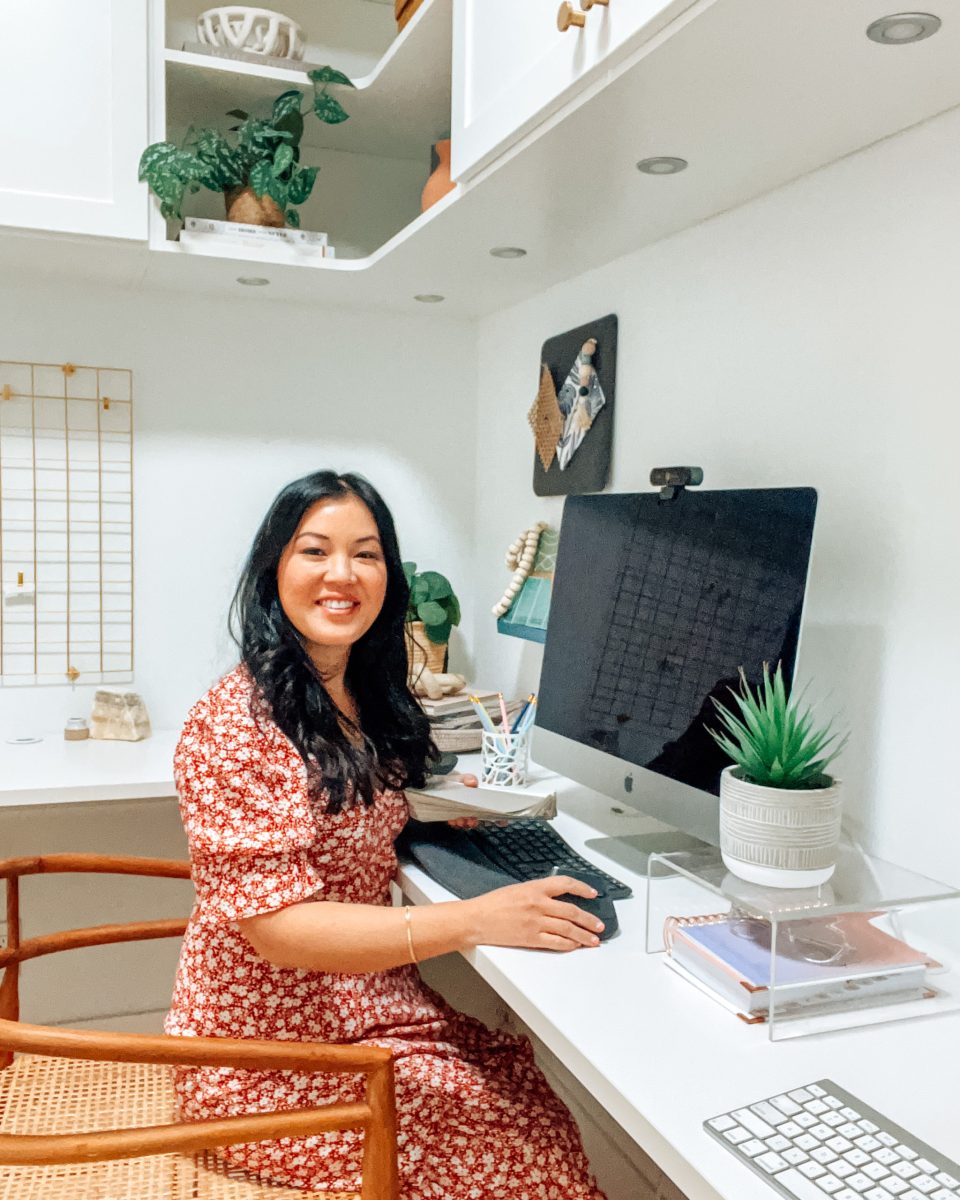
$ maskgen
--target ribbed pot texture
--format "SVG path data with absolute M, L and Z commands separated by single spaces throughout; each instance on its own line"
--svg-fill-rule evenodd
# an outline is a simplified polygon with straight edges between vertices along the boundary
M 228 189 L 224 194 L 227 220 L 232 222 L 281 228 L 285 225 L 285 219 L 282 211 L 273 199 L 267 195 L 258 198 L 252 187 L 246 187 Z
M 721 776 L 720 813 L 721 849 L 725 856 L 760 867 L 790 871 L 808 871 L 832 867 L 836 862 L 841 826 L 840 784 L 835 780 L 828 788 L 809 790 L 779 789 L 746 782 L 735 775 L 736 766 L 725 768 Z
M 418 668 L 425 664 L 432 673 L 444 673 L 448 645 L 433 643 L 427 636 L 423 622 L 407 622 L 408 638 L 407 642 L 411 676 L 416 677 Z

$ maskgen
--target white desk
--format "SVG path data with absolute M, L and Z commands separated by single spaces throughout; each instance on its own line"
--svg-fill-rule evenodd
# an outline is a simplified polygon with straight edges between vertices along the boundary
M 160 731 L 138 743 L 87 739 L 75 742 L 66 741 L 61 732 L 49 734 L 36 743 L 14 745 L 0 741 L 0 808 L 36 805 L 70 804 L 79 802 L 170 797 L 175 795 L 172 759 L 179 731 Z
M 566 780 L 557 779 L 560 813 L 554 827 L 575 849 L 633 886 L 634 898 L 616 903 L 621 933 L 598 948 L 561 955 L 484 946 L 466 955 L 467 960 L 598 1101 L 692 1200 L 770 1200 L 778 1194 L 701 1130 L 703 1119 L 825 1076 L 830 1078 L 953 1159 L 960 1160 L 960 1013 L 769 1043 L 765 1026 L 747 1026 L 668 970 L 658 955 L 647 955 L 644 948 L 645 880 L 602 858 L 583 844 L 590 838 L 640 831 L 644 821 L 636 815 L 616 815 L 610 801 Z M 407 898 L 418 904 L 450 899 L 450 895 L 417 867 L 403 867 L 400 881 Z

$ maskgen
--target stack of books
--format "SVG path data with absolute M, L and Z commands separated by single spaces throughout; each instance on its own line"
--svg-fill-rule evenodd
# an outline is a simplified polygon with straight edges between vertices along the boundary
M 272 262 L 281 259 L 296 262 L 325 257 L 334 257 L 334 249 L 328 244 L 328 235 L 322 232 L 281 227 L 262 226 L 205 218 L 187 217 L 179 237 L 180 243 L 188 249 L 202 250 L 211 245 L 243 245 L 247 248 L 269 248 Z
M 771 975 L 777 1018 L 854 1006 L 858 1008 L 935 996 L 927 981 L 927 972 L 940 966 L 926 955 L 871 923 L 882 914 L 875 912 L 853 912 L 784 923 L 779 927 L 776 959 L 770 954 L 770 922 L 728 914 L 668 919 L 665 927 L 666 963 L 675 971 L 749 1024 L 767 1021 L 771 1003 Z
M 502 721 L 498 693 L 486 691 L 476 691 L 468 687 L 463 691 L 434 700 L 424 697 L 418 697 L 420 704 L 430 719 L 434 739 L 439 749 L 457 753 L 479 750 L 481 743 L 481 721 L 469 697 L 475 696 L 496 725 Z M 522 700 L 507 701 L 507 716 L 511 719 L 524 707 Z

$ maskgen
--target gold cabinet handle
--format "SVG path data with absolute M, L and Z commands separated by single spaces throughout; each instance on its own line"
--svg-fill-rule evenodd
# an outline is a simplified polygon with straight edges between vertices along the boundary
M 584 15 L 575 11 L 572 6 L 569 0 L 563 0 L 560 6 L 557 17 L 557 26 L 560 31 L 564 32 L 572 26 L 581 27 L 585 25 L 586 19 Z
M 609 0 L 580 0 L 580 6 L 583 11 L 588 12 L 596 5 L 600 5 L 605 7 L 609 5 Z

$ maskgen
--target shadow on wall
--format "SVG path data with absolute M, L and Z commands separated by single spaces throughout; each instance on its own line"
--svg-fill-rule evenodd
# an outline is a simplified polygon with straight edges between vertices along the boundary
M 878 698 L 881 691 L 885 635 L 880 626 L 828 625 L 805 622 L 802 630 L 798 680 L 801 688 L 807 679 L 812 681 L 808 698 L 825 720 L 836 714 L 836 728 L 850 731 L 850 740 L 837 765 L 837 773 L 843 781 L 844 829 L 855 841 L 863 842 L 869 830 L 876 828 L 877 764 L 879 760 Z

